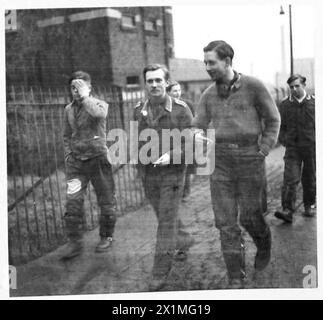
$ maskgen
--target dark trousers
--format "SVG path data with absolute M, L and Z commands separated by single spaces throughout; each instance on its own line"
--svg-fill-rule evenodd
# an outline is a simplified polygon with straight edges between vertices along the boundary
M 156 246 L 153 269 L 153 275 L 158 276 L 165 275 L 170 270 L 175 249 L 179 249 L 185 241 L 185 237 L 188 236 L 184 229 L 183 225 L 178 216 L 179 203 L 182 196 L 185 171 L 185 167 L 180 166 L 176 167 L 157 167 L 147 166 L 145 169 L 145 174 L 143 178 L 143 182 L 146 196 L 154 209 L 158 222 L 158 226 L 156 240 Z
M 67 189 L 67 196 L 65 220 L 67 234 L 70 239 L 75 239 L 80 238 L 82 234 L 82 230 L 84 210 L 83 206 L 84 202 L 84 197 L 89 182 L 91 182 L 94 188 L 97 198 L 98 204 L 100 208 L 100 236 L 112 237 L 116 221 L 116 207 L 115 188 L 111 166 L 105 155 L 103 155 L 84 161 L 71 157 L 67 160 L 66 167 Z
M 294 212 L 295 211 L 296 193 L 297 186 L 301 180 L 303 191 L 303 200 L 304 206 L 309 206 L 315 204 L 316 200 L 316 169 L 315 146 L 310 146 L 306 147 L 287 147 L 285 153 L 284 160 L 285 164 L 284 173 L 284 178 L 282 190 L 282 205 L 283 209 L 288 209 Z
M 260 243 L 266 237 L 270 231 L 263 216 L 264 206 L 263 202 L 264 198 L 264 192 L 263 190 L 266 185 L 265 168 L 265 161 L 263 156 L 258 153 L 258 146 L 256 146 L 233 149 L 216 147 L 215 152 L 215 169 L 210 178 L 210 185 L 213 209 L 215 217 L 215 223 L 220 232 L 221 247 L 228 272 L 228 275 L 231 279 L 244 277 L 244 244 L 239 223 L 244 227 L 253 239 L 256 245 Z
M 188 172 L 186 172 L 184 181 L 183 196 L 184 197 L 188 197 L 190 195 L 191 189 L 191 174 Z

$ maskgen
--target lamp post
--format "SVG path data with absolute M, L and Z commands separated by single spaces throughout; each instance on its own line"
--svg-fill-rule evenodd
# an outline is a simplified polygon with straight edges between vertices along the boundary
M 290 75 L 293 75 L 294 71 L 293 50 L 293 43 L 292 26 L 292 12 L 291 5 L 289 5 L 289 23 L 290 47 Z M 280 8 L 280 15 L 284 15 L 285 13 L 282 6 Z

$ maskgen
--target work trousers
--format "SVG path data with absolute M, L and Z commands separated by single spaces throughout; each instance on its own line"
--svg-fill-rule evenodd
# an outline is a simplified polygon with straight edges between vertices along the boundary
M 288 209 L 293 212 L 295 211 L 296 193 L 297 186 L 301 180 L 303 191 L 303 200 L 304 206 L 309 206 L 315 204 L 316 200 L 316 172 L 315 145 L 304 147 L 287 147 L 285 152 L 284 161 L 285 165 L 284 172 L 284 178 L 282 190 L 282 205 L 283 209 Z
M 97 197 L 97 201 L 100 209 L 100 217 L 99 221 L 100 225 L 100 230 L 99 232 L 101 237 L 112 237 L 116 221 L 116 207 L 115 188 L 111 165 L 104 154 L 91 159 L 83 161 L 70 156 L 66 163 L 67 195 L 65 221 L 67 234 L 70 239 L 79 239 L 82 235 L 84 212 L 84 197 L 89 182 L 91 182 L 94 188 Z
M 258 248 L 262 242 L 262 240 L 267 238 L 270 231 L 263 216 L 264 206 L 263 202 L 264 198 L 264 187 L 266 187 L 265 166 L 265 159 L 260 153 L 259 155 L 257 146 L 231 148 L 219 147 L 215 146 L 215 168 L 210 177 L 210 185 L 212 202 L 215 219 L 215 223 L 220 232 L 221 247 L 228 272 L 229 279 L 233 279 L 237 278 L 242 279 L 245 275 L 244 241 L 243 240 L 239 223 L 245 228 L 252 238 Z
M 160 167 L 146 166 L 143 181 L 145 193 L 155 212 L 157 218 L 158 224 L 154 262 L 153 269 L 153 275 L 158 276 L 163 276 L 170 270 L 174 253 L 176 249 L 180 249 L 185 246 L 186 237 L 189 237 L 188 233 L 184 230 L 184 226 L 178 216 L 179 204 L 182 196 L 184 179 L 186 167 L 180 166 L 170 166 Z

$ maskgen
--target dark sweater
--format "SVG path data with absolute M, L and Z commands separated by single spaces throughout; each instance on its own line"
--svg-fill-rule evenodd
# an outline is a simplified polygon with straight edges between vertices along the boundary
M 305 99 L 300 103 L 292 97 L 290 97 L 282 101 L 280 105 L 279 109 L 281 113 L 281 127 L 280 131 L 279 138 L 280 143 L 287 147 L 290 146 L 302 147 L 305 146 L 310 146 L 314 145 L 315 141 L 315 100 L 314 96 L 307 95 Z
M 227 97 L 219 96 L 217 87 L 215 83 L 209 86 L 202 94 L 196 114 L 195 118 L 193 119 L 192 126 L 198 128 L 207 129 L 210 123 L 215 130 L 215 137 L 217 142 L 240 143 L 245 144 L 246 142 L 255 143 L 259 142 L 259 148 L 264 154 L 268 154 L 270 149 L 276 144 L 278 136 L 280 124 L 280 117 L 278 109 L 273 99 L 268 91 L 261 81 L 253 77 L 239 74 L 238 78 L 233 84 Z

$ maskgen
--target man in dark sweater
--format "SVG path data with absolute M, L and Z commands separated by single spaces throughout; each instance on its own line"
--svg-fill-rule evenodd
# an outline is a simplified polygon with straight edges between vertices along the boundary
M 245 275 L 244 246 L 238 216 L 240 217 L 240 223 L 249 233 L 257 247 L 257 252 L 254 265 L 257 270 L 263 270 L 268 264 L 270 260 L 271 240 L 270 230 L 262 214 L 263 210 L 262 197 L 265 184 L 265 158 L 276 143 L 280 124 L 280 116 L 276 105 L 267 89 L 258 79 L 237 73 L 232 67 L 232 61 L 234 54 L 232 47 L 224 41 L 213 41 L 204 48 L 204 61 L 208 72 L 214 83 L 203 92 L 192 126 L 196 128 L 207 129 L 210 124 L 215 131 L 214 158 L 215 168 L 210 177 L 210 183 L 212 202 L 216 226 L 220 231 L 221 247 L 227 268 L 230 288 L 243 288 Z
M 284 180 L 282 190 L 282 209 L 275 212 L 276 217 L 288 223 L 292 223 L 295 210 L 296 194 L 296 188 L 301 180 L 303 191 L 304 216 L 313 217 L 315 212 L 316 192 L 315 131 L 315 97 L 307 94 L 305 90 L 306 82 L 306 78 L 298 74 L 291 76 L 287 81 L 290 88 L 290 96 L 283 100 L 280 106 L 281 118 L 281 125 L 279 137 L 280 142 L 286 149 L 284 159 L 285 163 Z

